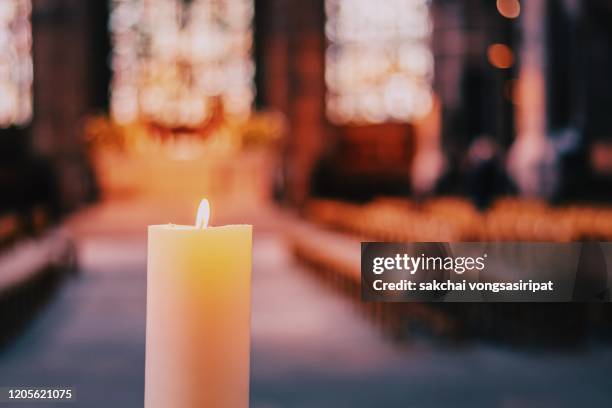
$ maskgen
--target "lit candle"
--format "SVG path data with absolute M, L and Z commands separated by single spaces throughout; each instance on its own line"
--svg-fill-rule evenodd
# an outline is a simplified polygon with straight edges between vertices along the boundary
M 252 248 L 252 225 L 208 226 L 209 208 L 207 199 L 201 201 L 195 226 L 153 225 L 148 228 L 147 315 L 145 387 L 145 408 L 178 408 L 247 408 L 249 403 L 250 303 L 250 292 Z

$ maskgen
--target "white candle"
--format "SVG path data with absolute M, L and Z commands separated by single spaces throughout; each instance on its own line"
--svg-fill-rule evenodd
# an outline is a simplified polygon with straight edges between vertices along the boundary
M 252 253 L 252 225 L 233 225 L 218 227 L 208 227 L 209 209 L 207 200 L 202 200 L 195 226 L 153 225 L 148 228 L 147 319 L 145 385 L 145 408 L 247 408 L 249 403 L 250 303 L 250 292 Z

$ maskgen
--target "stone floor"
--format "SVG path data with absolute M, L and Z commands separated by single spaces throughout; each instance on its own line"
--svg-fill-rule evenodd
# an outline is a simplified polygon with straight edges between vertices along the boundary
M 529 351 L 487 344 L 470 343 L 459 346 L 442 346 L 425 338 L 407 343 L 392 342 L 358 312 L 355 301 L 343 296 L 315 277 L 291 257 L 283 237 L 283 216 L 269 208 L 254 214 L 224 214 L 217 219 L 232 221 L 257 220 L 254 248 L 251 401 L 255 408 L 306 407 L 516 407 L 608 407 L 612 398 L 612 345 L 593 345 L 570 352 Z M 70 279 L 24 334 L 0 354 L 0 386 L 71 386 L 76 389 L 77 407 L 98 408 L 141 407 L 143 402 L 145 326 L 146 244 L 145 227 L 147 223 L 162 223 L 163 205 L 150 206 L 142 202 L 120 202 L 103 204 L 84 211 L 66 224 L 74 234 L 79 249 L 80 275 Z M 176 216 L 173 222 L 186 222 L 187 217 Z M 48 402 L 36 406 L 54 406 Z

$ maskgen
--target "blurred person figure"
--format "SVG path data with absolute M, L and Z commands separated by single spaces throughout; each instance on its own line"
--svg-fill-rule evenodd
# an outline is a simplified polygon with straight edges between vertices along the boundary
M 501 195 L 506 195 L 515 192 L 515 187 L 507 175 L 504 169 L 504 161 L 500 153 L 501 149 L 496 142 L 487 136 L 482 136 L 475 139 L 470 146 L 467 153 L 465 176 L 465 187 L 466 193 L 473 201 L 478 208 L 486 208 L 497 197 Z

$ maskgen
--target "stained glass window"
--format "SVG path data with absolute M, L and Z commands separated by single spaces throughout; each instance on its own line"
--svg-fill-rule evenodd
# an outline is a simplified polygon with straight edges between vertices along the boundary
M 129 122 L 140 116 L 168 125 L 196 125 L 206 121 L 214 111 L 221 111 L 226 115 L 245 117 L 250 111 L 254 95 L 253 75 L 254 67 L 251 55 L 252 40 L 253 0 L 112 0 L 111 28 L 114 49 L 112 63 L 114 73 L 111 88 L 111 108 L 113 116 L 118 122 Z
M 427 0 L 387 0 L 383 1 L 361 0 L 325 0 L 327 20 L 325 29 L 328 42 L 325 75 L 327 90 L 326 108 L 329 119 L 337 123 L 354 123 L 409 122 L 428 113 L 432 104 L 431 82 L 433 74 L 433 58 L 429 43 L 431 27 Z
M 31 51 L 32 37 L 30 20 L 31 10 L 31 0 L 1 0 L 0 5 L 0 127 L 7 127 L 13 125 L 25 125 L 30 121 L 32 114 L 32 85 L 33 71 Z

